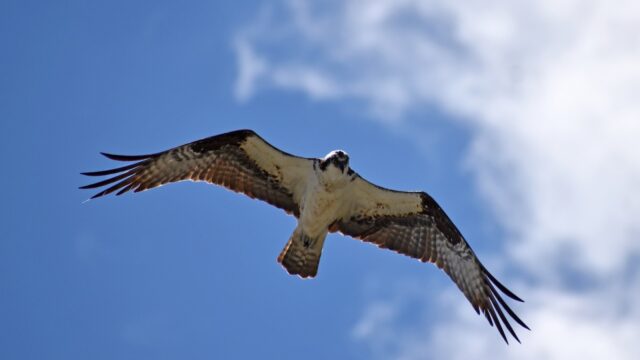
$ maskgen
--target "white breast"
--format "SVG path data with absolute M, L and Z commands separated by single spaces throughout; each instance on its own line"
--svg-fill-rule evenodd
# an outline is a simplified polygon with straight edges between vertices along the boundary
M 341 216 L 346 209 L 345 192 L 346 186 L 350 179 L 338 169 L 330 166 L 326 171 L 316 171 L 313 176 L 307 183 L 307 187 L 302 205 L 301 214 L 299 222 L 307 234 L 311 236 L 319 235 L 327 231 L 328 226 Z

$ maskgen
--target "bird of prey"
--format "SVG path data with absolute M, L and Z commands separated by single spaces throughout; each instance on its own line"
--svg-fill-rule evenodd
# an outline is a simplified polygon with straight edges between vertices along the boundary
M 424 192 L 409 192 L 386 189 L 367 181 L 350 167 L 348 154 L 341 150 L 332 151 L 323 158 L 303 158 L 281 151 L 267 142 L 252 130 L 238 130 L 199 140 L 161 152 L 147 155 L 118 155 L 101 153 L 109 159 L 133 163 L 108 170 L 82 173 L 88 176 L 112 176 L 105 180 L 81 187 L 83 190 L 109 186 L 92 197 L 97 198 L 117 191 L 116 196 L 130 191 L 139 192 L 166 184 L 185 180 L 202 181 L 223 186 L 231 190 L 262 200 L 283 210 L 297 218 L 297 225 L 277 260 L 291 274 L 306 278 L 316 276 L 325 238 L 329 232 L 338 232 L 417 259 L 423 262 L 430 262 L 445 271 L 463 293 L 477 313 L 483 312 L 491 326 L 495 325 L 503 339 L 508 343 L 502 325 L 519 342 L 518 338 L 503 311 L 524 328 L 530 329 L 509 307 L 497 289 L 514 300 L 523 301 L 498 281 L 482 264 L 458 229 L 431 196 Z

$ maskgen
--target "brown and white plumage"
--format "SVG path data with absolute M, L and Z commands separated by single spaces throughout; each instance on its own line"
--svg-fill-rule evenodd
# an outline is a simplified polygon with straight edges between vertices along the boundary
M 313 160 L 297 157 L 283 152 L 270 145 L 251 130 L 242 130 L 203 139 L 155 154 L 131 156 L 101 153 L 108 158 L 119 161 L 134 161 L 135 163 L 122 167 L 105 171 L 85 172 L 84 175 L 93 176 L 118 175 L 103 181 L 81 187 L 83 190 L 111 185 L 108 188 L 94 195 L 92 199 L 117 191 L 117 196 L 129 191 L 139 192 L 170 183 L 186 180 L 203 181 L 224 186 L 234 191 L 241 192 L 253 198 L 258 198 L 297 216 L 299 212 L 296 185 L 301 183 L 306 169 L 312 166 Z
M 523 301 L 503 285 L 484 267 L 457 228 L 438 204 L 426 192 L 402 192 L 381 188 L 358 176 L 354 179 L 356 192 L 355 198 L 359 200 L 352 209 L 350 217 L 341 219 L 332 225 L 331 229 L 353 237 L 422 261 L 433 263 L 448 274 L 478 313 L 483 312 L 490 324 L 495 324 L 504 340 L 508 342 L 501 324 L 502 322 L 515 339 L 519 340 L 501 307 L 520 325 L 529 329 L 504 301 L 496 287 L 513 300 Z
M 432 262 L 445 271 L 464 294 L 476 311 L 484 314 L 491 325 L 495 324 L 502 337 L 507 340 L 502 324 L 518 342 L 517 336 L 502 309 L 521 326 L 528 328 L 509 307 L 498 290 L 514 300 L 522 301 L 492 276 L 480 262 L 460 232 L 436 202 L 425 192 L 403 192 L 386 189 L 370 183 L 349 168 L 348 155 L 342 151 L 335 151 L 320 159 L 298 157 L 284 152 L 272 146 L 251 130 L 239 130 L 199 140 L 156 154 L 133 156 L 102 154 L 113 160 L 134 162 L 125 166 L 109 170 L 83 173 L 89 176 L 113 176 L 105 180 L 81 188 L 85 189 L 108 187 L 91 198 L 96 198 L 115 192 L 117 196 L 129 191 L 139 192 L 169 183 L 185 180 L 207 181 L 267 202 L 298 218 L 298 225 L 278 259 L 288 272 L 303 277 L 316 276 L 324 241 L 328 232 L 339 232 L 426 262 Z

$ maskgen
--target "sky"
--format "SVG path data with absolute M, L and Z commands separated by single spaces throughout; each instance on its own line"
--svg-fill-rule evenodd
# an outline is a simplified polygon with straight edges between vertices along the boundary
M 636 147 L 640 131 L 640 5 L 633 1 L 505 1 L 382 0 L 227 2 L 114 1 L 84 2 L 6 1 L 0 3 L 0 149 L 4 155 L 0 230 L 0 359 L 27 359 L 338 358 L 351 359 L 508 358 L 535 359 L 636 359 L 640 354 L 640 306 L 636 300 L 640 289 L 640 153 Z M 367 179 L 389 188 L 427 191 L 440 203 L 493 274 L 526 301 L 512 306 L 533 331 L 517 329 L 523 344 L 504 345 L 497 332 L 476 314 L 452 282 L 434 267 L 336 234 L 328 236 L 317 279 L 304 280 L 288 275 L 275 260 L 295 226 L 295 219 L 268 205 L 211 185 L 182 182 L 146 192 L 83 202 L 92 194 L 76 188 L 89 182 L 80 173 L 114 166 L 98 152 L 133 154 L 156 152 L 204 137 L 240 128 L 251 128 L 284 151 L 317 158 L 338 147 L 349 152 L 352 167 Z

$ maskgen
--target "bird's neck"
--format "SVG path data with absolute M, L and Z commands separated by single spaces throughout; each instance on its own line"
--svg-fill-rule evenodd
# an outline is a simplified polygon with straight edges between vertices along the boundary
M 327 190 L 338 189 L 344 187 L 349 181 L 350 176 L 347 173 L 347 169 L 343 172 L 337 167 L 331 164 L 323 171 L 318 171 L 318 178 L 319 182 L 327 188 Z

